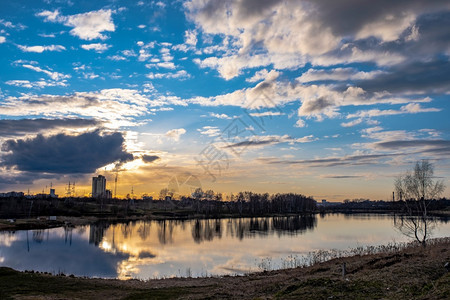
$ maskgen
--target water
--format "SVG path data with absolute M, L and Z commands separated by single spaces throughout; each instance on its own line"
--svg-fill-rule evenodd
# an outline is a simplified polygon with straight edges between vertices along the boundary
M 359 246 L 376 245 L 411 240 L 393 228 L 393 217 L 385 215 L 350 215 L 334 214 L 322 216 L 262 218 L 243 218 L 212 220 L 192 220 L 182 221 L 176 220 L 137 222 L 122 224 L 103 224 L 70 228 L 61 228 L 0 233 L 0 265 L 11 267 L 18 270 L 33 270 L 93 277 L 116 278 L 124 279 L 133 278 L 146 279 L 179 276 L 237 275 L 260 270 L 262 266 L 273 268 L 281 268 L 288 257 L 304 257 L 309 251 L 335 249 L 345 250 Z M 450 236 L 450 222 L 440 221 L 433 231 L 433 237 Z

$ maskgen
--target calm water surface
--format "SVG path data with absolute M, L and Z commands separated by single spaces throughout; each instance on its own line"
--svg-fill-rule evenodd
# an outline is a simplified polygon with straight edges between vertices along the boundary
M 335 214 L 326 216 L 258 218 L 243 218 L 212 220 L 162 221 L 137 222 L 124 224 L 105 224 L 67 228 L 60 228 L 41 230 L 18 231 L 14 233 L 0 232 L 0 265 L 20 270 L 34 270 L 94 277 L 118 278 L 122 279 L 133 278 L 145 279 L 178 276 L 194 276 L 240 274 L 260 270 L 262 262 L 270 261 L 270 268 L 281 268 L 288 257 L 304 257 L 308 252 L 321 249 L 339 249 L 344 250 L 359 246 L 384 244 L 409 240 L 393 227 L 393 217 L 382 215 L 350 215 Z M 433 233 L 433 237 L 450 236 L 450 222 L 439 222 Z

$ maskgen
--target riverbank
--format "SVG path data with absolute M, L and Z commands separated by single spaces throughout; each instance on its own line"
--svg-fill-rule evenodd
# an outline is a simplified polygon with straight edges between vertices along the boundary
M 189 214 L 166 211 L 161 212 L 155 212 L 145 215 L 132 215 L 124 217 L 104 216 L 82 216 L 78 217 L 68 216 L 55 216 L 53 217 L 45 216 L 34 218 L 8 219 L 0 219 L 0 231 L 32 230 L 35 229 L 45 229 L 68 226 L 71 227 L 95 224 L 102 222 L 111 224 L 132 222 L 139 221 L 151 221 L 174 220 L 224 219 L 235 218 L 256 218 L 279 217 L 297 217 L 317 215 L 318 214 L 272 214 L 258 215 L 254 216 L 245 214 L 242 215 L 228 214 L 213 215 L 215 216 L 200 214 Z
M 47 274 L 19 272 L 8 268 L 0 268 L 0 299 L 33 299 L 37 298 L 54 299 L 221 299 L 378 299 L 450 299 L 450 274 L 444 266 L 450 259 L 450 238 L 432 240 L 426 248 L 416 245 L 411 245 L 401 250 L 387 248 L 386 252 L 377 254 L 339 258 L 309 267 L 264 272 L 235 277 L 231 276 L 202 278 L 177 278 L 145 281 L 131 280 L 124 281 L 116 280 L 79 278 L 68 276 L 55 276 Z M 347 275 L 342 276 L 342 263 L 346 264 Z
M 28 218 L 10 219 L 0 219 L 0 231 L 34 230 L 35 229 L 46 229 L 60 227 L 74 227 L 102 223 L 108 223 L 112 224 L 133 222 L 140 221 L 177 220 L 215 219 L 246 218 L 261 218 L 284 217 L 301 217 L 322 216 L 326 214 L 363 215 L 398 215 L 392 211 L 363 211 L 341 212 L 314 213 L 302 214 L 277 214 L 251 215 L 245 214 L 241 215 L 231 214 L 218 214 L 213 216 L 201 214 L 186 214 L 185 212 L 169 211 L 155 211 L 142 215 L 133 215 L 117 217 L 118 216 L 94 216 L 90 215 L 86 216 L 45 216 Z M 450 217 L 450 211 L 433 211 L 429 213 L 429 217 L 435 217 L 448 220 Z

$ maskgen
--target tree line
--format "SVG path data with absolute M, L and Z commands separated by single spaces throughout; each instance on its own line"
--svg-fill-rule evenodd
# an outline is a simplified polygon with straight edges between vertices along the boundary
M 212 190 L 208 190 L 204 192 L 201 188 L 197 188 L 190 197 L 181 197 L 181 204 L 191 205 L 196 212 L 205 214 L 224 213 L 244 215 L 253 215 L 280 214 L 291 213 L 295 214 L 302 213 L 312 213 L 316 211 L 316 201 L 312 198 L 301 194 L 289 193 L 279 193 L 275 194 L 263 193 L 258 193 L 247 191 L 232 194 L 224 201 L 221 193 L 216 193 Z

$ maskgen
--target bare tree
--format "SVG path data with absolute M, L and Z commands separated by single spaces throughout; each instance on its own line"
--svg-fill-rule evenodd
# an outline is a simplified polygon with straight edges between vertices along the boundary
M 427 160 L 416 161 L 414 169 L 403 174 L 396 178 L 394 185 L 397 196 L 400 200 L 404 199 L 405 203 L 406 215 L 400 218 L 400 222 L 396 222 L 395 226 L 405 235 L 415 239 L 425 247 L 426 241 L 429 236 L 433 220 L 428 215 L 428 206 L 431 201 L 442 194 L 445 188 L 443 181 L 435 180 L 434 173 L 434 165 Z

